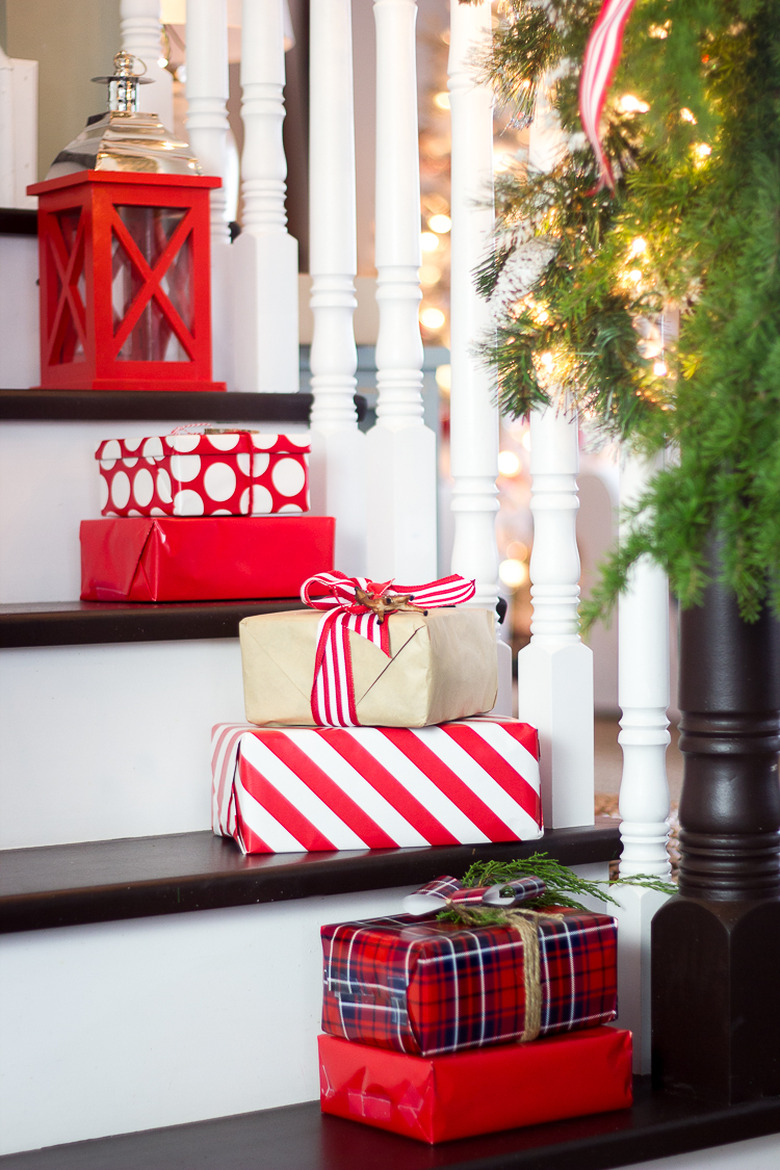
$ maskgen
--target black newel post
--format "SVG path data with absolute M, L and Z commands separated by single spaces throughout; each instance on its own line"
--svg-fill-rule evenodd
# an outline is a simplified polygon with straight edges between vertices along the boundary
M 731 592 L 712 584 L 703 605 L 680 614 L 680 746 L 685 758 L 680 810 L 680 851 L 679 892 L 657 914 L 652 925 L 652 1024 L 653 1076 L 656 1086 L 722 1105 L 780 1094 L 780 783 L 777 772 L 780 747 L 780 624 L 767 613 L 755 625 L 742 622 Z

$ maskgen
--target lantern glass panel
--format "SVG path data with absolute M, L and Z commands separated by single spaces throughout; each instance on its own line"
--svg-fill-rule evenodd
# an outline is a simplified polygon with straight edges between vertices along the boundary
M 55 275 L 55 299 L 51 306 L 48 324 L 50 329 L 59 313 L 59 324 L 54 336 L 53 359 L 60 362 L 70 362 L 83 360 L 85 353 L 83 341 L 86 295 L 83 236 L 80 231 L 82 224 L 82 208 L 68 208 L 55 215 L 62 247 L 59 251 L 59 263 L 55 262 L 52 270 Z M 51 242 L 52 247 L 57 247 L 57 236 L 54 232 Z M 81 324 L 81 328 L 77 328 L 76 317 Z
M 194 326 L 194 294 L 192 237 L 189 231 L 179 232 L 177 240 L 172 239 L 188 214 L 187 209 L 120 205 L 115 208 L 126 233 L 121 237 L 115 233 L 112 242 L 112 299 L 114 336 L 124 335 L 117 353 L 118 360 L 139 361 L 187 361 L 192 359 L 192 338 Z

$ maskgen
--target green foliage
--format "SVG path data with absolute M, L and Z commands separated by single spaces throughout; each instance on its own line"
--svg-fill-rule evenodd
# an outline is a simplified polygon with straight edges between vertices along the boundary
M 517 859 L 506 862 L 490 861 L 476 862 L 468 869 L 462 880 L 465 887 L 481 887 L 507 883 L 522 877 L 533 876 L 541 878 L 546 884 L 545 894 L 522 904 L 527 908 L 539 910 L 555 906 L 585 910 L 580 898 L 589 897 L 617 906 L 618 902 L 609 892 L 610 883 L 587 880 L 544 852 L 536 852 L 526 859 Z M 471 924 L 486 925 L 504 922 L 506 912 L 500 907 L 470 907 L 466 913 Z M 669 894 L 677 891 L 674 885 L 652 876 L 638 875 L 610 885 L 624 884 L 639 885 Z M 439 916 L 443 920 L 458 921 L 463 919 L 461 907 L 444 910 Z
M 569 148 L 549 174 L 523 165 L 498 185 L 496 247 L 477 274 L 478 286 L 495 307 L 497 328 L 484 350 L 493 361 L 500 407 L 516 418 L 541 405 L 574 406 L 590 418 L 606 439 L 620 439 L 649 454 L 668 448 L 675 453 L 631 513 L 627 538 L 607 563 L 585 623 L 611 608 L 634 562 L 647 554 L 664 568 L 682 605 L 698 603 L 708 579 L 707 540 L 715 530 L 722 541 L 722 579 L 735 592 L 744 618 L 754 620 L 765 603 L 780 610 L 780 396 L 780 0 L 638 0 L 626 26 L 622 56 L 603 113 L 603 141 L 616 177 L 616 191 L 597 190 L 596 159 L 580 131 L 578 105 L 579 63 L 602 0 L 506 0 L 486 72 L 514 120 L 527 121 L 538 95 L 554 76 L 553 99 Z M 648 106 L 626 112 L 620 102 L 629 93 Z M 528 281 L 528 257 L 539 260 Z

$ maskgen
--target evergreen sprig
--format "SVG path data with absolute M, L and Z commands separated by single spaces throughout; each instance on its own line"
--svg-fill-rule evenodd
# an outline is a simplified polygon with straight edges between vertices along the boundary
M 753 621 L 766 603 L 780 616 L 780 611 L 780 437 L 780 0 L 637 0 L 625 30 L 622 56 L 603 115 L 603 140 L 617 180 L 615 192 L 598 191 L 595 160 L 580 131 L 577 97 L 579 65 L 602 0 L 505 0 L 485 69 L 513 121 L 527 121 L 539 93 L 554 79 L 553 102 L 570 149 L 549 174 L 521 165 L 498 185 L 496 246 L 477 274 L 478 288 L 491 301 L 496 327 L 482 351 L 493 363 L 499 407 L 514 418 L 543 405 L 580 409 L 606 438 L 626 441 L 646 454 L 672 448 L 678 455 L 658 472 L 627 521 L 627 537 L 609 559 L 584 617 L 586 624 L 610 610 L 637 560 L 647 555 L 663 567 L 682 605 L 697 604 L 709 579 L 708 540 L 716 530 L 720 541 L 722 581 L 735 593 L 743 617 Z M 653 363 L 645 334 L 668 319 L 680 325 L 664 335 L 664 368 Z M 620 98 L 628 92 L 648 106 L 625 111 Z
M 546 888 L 544 895 L 523 903 L 525 907 L 539 910 L 554 906 L 568 907 L 580 910 L 587 909 L 580 899 L 586 897 L 617 906 L 619 902 L 609 892 L 609 888 L 619 884 L 637 885 L 669 894 L 676 892 L 676 886 L 652 875 L 637 875 L 610 883 L 586 879 L 545 852 L 535 852 L 530 857 L 503 862 L 492 860 L 476 862 L 466 872 L 462 880 L 464 887 L 478 887 L 500 885 L 526 876 L 536 876 L 544 881 Z M 478 924 L 487 925 L 501 922 L 505 915 L 501 907 L 469 907 L 469 915 L 477 915 Z M 459 910 L 447 909 L 438 916 L 444 920 L 459 921 Z

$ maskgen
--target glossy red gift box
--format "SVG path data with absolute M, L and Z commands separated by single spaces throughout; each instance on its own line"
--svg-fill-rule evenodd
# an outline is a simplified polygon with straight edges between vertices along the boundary
M 527 993 L 526 978 L 536 967 L 532 961 L 526 972 L 526 946 L 520 930 L 511 925 L 467 926 L 429 916 L 418 918 L 408 914 L 322 926 L 323 968 L 322 1031 L 346 1039 L 418 1055 L 429 1056 L 523 1039 L 534 1013 L 528 1010 L 528 994 L 539 1000 L 538 1035 L 543 1036 L 607 1023 L 615 1018 L 617 1005 L 617 922 L 612 916 L 551 907 L 550 912 L 534 916 L 539 976 Z
M 627 1108 L 632 1104 L 632 1057 L 631 1032 L 604 1026 L 562 1036 L 549 1037 L 526 1044 L 503 1045 L 435 1057 L 414 1056 L 363 1045 L 327 1035 L 319 1036 L 321 1111 L 400 1134 L 429 1144 L 569 1118 Z
M 81 600 L 106 601 L 163 602 L 297 597 L 305 579 L 333 561 L 334 518 L 299 515 L 287 517 L 149 518 L 126 517 L 82 521 L 80 529 L 82 579 Z

